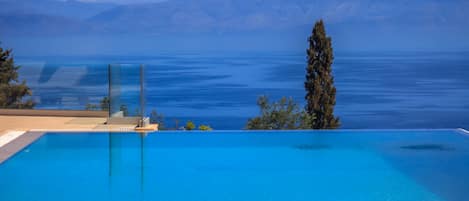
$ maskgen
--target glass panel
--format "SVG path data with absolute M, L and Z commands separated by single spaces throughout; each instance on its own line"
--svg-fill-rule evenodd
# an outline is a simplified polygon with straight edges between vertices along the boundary
M 110 64 L 109 67 L 109 86 L 110 108 L 109 114 L 111 119 L 140 119 L 142 116 L 144 108 L 143 87 L 143 65 L 135 64 Z M 110 122 L 116 122 L 111 120 Z
M 24 97 L 25 100 L 32 98 L 35 103 L 34 109 L 43 110 L 41 109 L 56 110 L 107 110 L 106 104 L 102 104 L 107 96 L 108 88 L 107 64 L 96 60 L 85 58 L 66 58 L 62 59 L 54 58 L 44 58 L 20 57 L 16 60 L 16 64 L 21 66 L 18 73 L 20 81 L 26 81 L 26 85 L 32 90 L 32 97 Z

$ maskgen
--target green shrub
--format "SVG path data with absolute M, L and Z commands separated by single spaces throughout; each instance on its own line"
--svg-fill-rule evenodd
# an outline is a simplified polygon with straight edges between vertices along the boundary
M 188 121 L 186 124 L 185 129 L 191 131 L 189 130 L 194 130 L 196 128 L 195 124 L 191 121 Z
M 311 123 L 314 117 L 310 115 L 300 108 L 299 104 L 298 104 L 291 98 L 282 97 L 279 101 L 270 102 L 267 96 L 259 96 L 257 103 L 260 109 L 260 116 L 253 118 L 249 119 L 246 128 L 250 130 L 282 130 L 305 129 L 311 129 Z
M 214 130 L 208 125 L 200 125 L 198 129 L 202 131 L 209 131 Z

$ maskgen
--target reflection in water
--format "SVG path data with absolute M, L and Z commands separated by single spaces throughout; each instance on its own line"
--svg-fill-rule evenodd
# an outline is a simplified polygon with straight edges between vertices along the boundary
M 451 147 L 450 147 L 440 144 L 419 144 L 415 145 L 408 145 L 399 147 L 402 149 L 417 150 L 424 150 L 441 151 L 451 151 L 455 149 Z
M 145 171 L 144 167 L 145 159 L 144 161 L 145 153 L 145 138 L 147 137 L 147 133 L 138 133 L 138 140 L 130 139 L 125 135 L 117 133 L 109 133 L 109 186 L 110 192 L 120 192 L 115 190 L 115 188 L 136 189 L 136 183 L 140 188 L 140 195 L 141 200 L 144 200 L 144 193 Z M 133 178 L 139 180 L 132 183 L 127 180 Z M 122 149 L 125 147 L 131 147 L 130 151 L 127 149 Z M 140 146 L 135 146 L 136 142 L 137 140 Z M 134 175 L 139 175 L 139 177 L 135 177 Z M 138 159 L 136 160 L 128 160 L 130 159 Z
M 294 146 L 295 149 L 302 150 L 317 150 L 330 149 L 331 147 L 332 146 L 321 144 L 302 144 Z
M 141 187 L 141 192 L 143 192 L 144 188 L 144 145 L 145 141 L 144 138 L 145 138 L 147 134 L 145 133 L 139 133 L 140 143 L 140 162 L 141 160 L 140 167 L 140 177 L 141 183 L 140 181 Z M 142 199 L 143 201 L 143 197 L 142 195 Z M 142 194 L 143 196 L 143 193 Z

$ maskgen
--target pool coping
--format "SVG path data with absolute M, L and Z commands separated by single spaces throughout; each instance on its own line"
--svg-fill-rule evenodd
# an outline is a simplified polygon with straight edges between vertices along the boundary
M 463 128 L 457 128 L 456 130 L 464 134 L 469 135 L 469 131 Z
M 147 131 L 143 131 L 146 133 L 171 133 L 175 132 L 180 133 L 210 133 L 214 132 L 235 133 L 241 132 L 246 133 L 266 133 L 289 132 L 309 132 L 324 133 L 345 131 L 350 132 L 368 132 L 379 131 L 383 132 L 402 131 L 454 131 L 465 134 L 469 135 L 469 131 L 463 128 L 438 128 L 434 129 L 430 128 L 404 128 L 402 129 L 318 129 L 320 130 L 314 129 L 288 130 L 247 130 L 243 129 L 235 130 L 213 130 L 209 131 L 193 130 L 189 131 L 185 130 L 167 130 Z M 26 132 L 32 132 L 55 133 L 61 132 L 68 133 L 79 133 L 81 132 L 94 133 L 139 133 L 143 132 L 134 129 L 124 127 L 117 129 L 67 129 L 32 129 Z
M 106 132 L 118 133 L 123 132 L 137 132 L 133 129 L 135 128 L 131 128 L 121 127 L 123 128 L 115 129 L 94 129 L 96 128 L 88 129 L 32 129 L 28 131 L 31 132 L 42 132 L 46 133 L 51 132 L 64 132 L 68 133 L 87 132 L 93 133 Z
M 0 137 L 0 147 L 1 147 L 16 139 L 18 137 L 27 132 L 25 131 L 18 131 L 14 130 L 16 131 L 7 131 L 3 133 Z
M 8 135 L 8 133 L 11 133 L 16 132 L 17 135 L 9 137 L 8 142 L 5 142 L 2 147 L 1 145 L 0 148 L 0 165 L 16 154 L 18 152 L 35 141 L 39 138 L 45 134 L 45 132 L 41 132 L 21 131 L 10 131 L 3 135 Z

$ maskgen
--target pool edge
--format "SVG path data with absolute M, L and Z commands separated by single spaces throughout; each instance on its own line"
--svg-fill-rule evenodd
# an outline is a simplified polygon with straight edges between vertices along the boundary
M 37 140 L 38 139 L 46 133 L 44 132 L 25 132 L 19 136 L 0 147 L 0 165 L 2 164 L 17 153 L 18 152 Z
M 456 130 L 463 134 L 469 135 L 469 131 L 463 128 L 457 128 Z
M 0 135 L 0 147 L 2 147 L 10 142 L 14 140 L 20 136 L 26 133 L 26 131 L 19 131 L 13 130 L 15 131 L 7 131 L 2 135 Z

